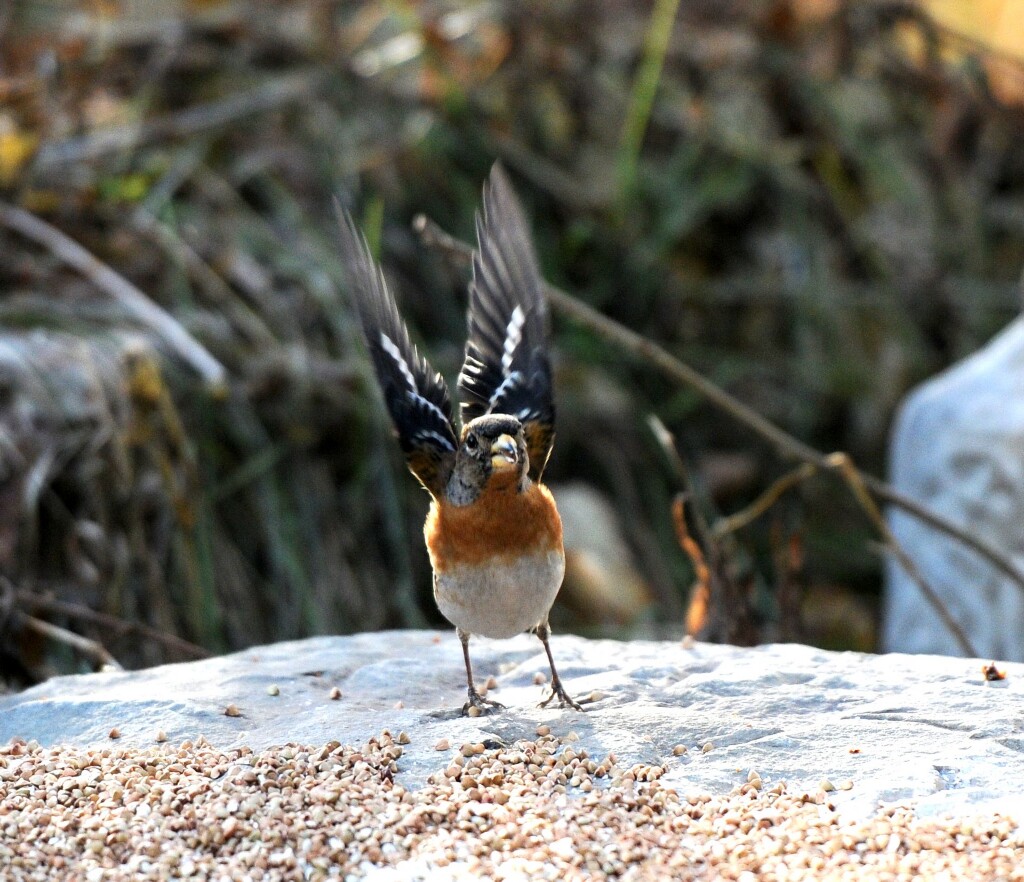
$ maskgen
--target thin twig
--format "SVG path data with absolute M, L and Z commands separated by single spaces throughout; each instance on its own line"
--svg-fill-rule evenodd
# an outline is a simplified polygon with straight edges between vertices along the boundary
M 100 643 L 50 623 L 22 613 L 19 617 L 20 623 L 42 635 L 71 647 L 86 656 L 101 664 L 116 670 L 123 670 L 122 666 L 116 660 Z
M 649 414 L 647 419 L 648 425 L 674 472 L 682 489 L 672 503 L 672 516 L 679 545 L 691 560 L 696 579 L 687 608 L 685 621 L 687 633 L 695 637 L 706 629 L 711 601 L 717 599 L 720 612 L 724 609 L 722 583 L 727 578 L 719 545 L 711 534 L 707 520 L 697 500 L 688 470 L 676 446 L 674 437 L 657 415 Z M 689 501 L 696 540 L 691 536 L 687 527 L 686 506 Z M 701 546 L 708 551 L 706 555 L 702 552 Z
M 809 463 L 805 463 L 777 479 L 755 500 L 743 509 L 717 521 L 712 528 L 712 535 L 718 538 L 737 531 L 751 523 L 771 508 L 785 492 L 815 475 L 818 471 L 817 467 Z
M 697 498 L 688 468 L 679 453 L 673 436 L 657 415 L 649 414 L 647 421 L 683 489 L 673 504 L 672 514 L 679 543 L 691 559 L 699 580 L 687 612 L 687 632 L 694 636 L 693 623 L 702 615 L 700 605 L 708 606 L 712 600 L 715 606 L 714 621 L 722 638 L 734 643 L 753 644 L 756 640 L 756 633 L 747 596 L 738 583 L 732 568 L 728 564 L 733 549 L 725 550 L 723 542 L 714 536 Z M 688 534 L 685 505 L 688 500 L 691 504 L 691 521 L 700 543 Z M 703 576 L 693 549 L 689 545 L 703 546 L 704 554 L 700 562 L 703 567 Z M 704 634 L 709 634 L 710 630 L 705 622 Z
M 694 514 L 694 527 L 703 546 L 708 549 L 715 547 L 715 539 L 700 507 L 695 504 L 695 493 L 689 476 L 689 472 L 678 451 L 672 434 L 657 415 L 649 414 L 647 418 L 648 425 L 680 483 L 683 489 L 685 497 L 693 502 Z
M 648 362 L 668 377 L 689 386 L 714 405 L 767 440 L 783 458 L 811 463 L 821 469 L 833 469 L 828 456 L 789 434 L 673 356 L 657 344 L 612 320 L 552 285 L 545 284 L 545 296 L 558 311 L 627 352 Z M 879 499 L 901 509 L 936 530 L 956 539 L 973 550 L 1024 591 L 1024 574 L 1009 557 L 983 539 L 962 528 L 873 476 L 858 472 L 870 493 Z M 464 266 L 470 264 L 472 247 L 450 235 L 429 219 L 421 215 L 414 220 L 414 227 L 426 244 L 446 254 L 452 261 Z
M 899 544 L 885 519 L 871 495 L 862 475 L 847 454 L 840 452 L 829 455 L 828 460 L 833 470 L 840 474 L 883 539 L 887 550 L 893 554 L 953 635 L 967 657 L 978 657 L 978 653 L 968 636 L 952 614 L 944 602 L 927 581 L 914 562 Z
M 214 394 L 222 394 L 226 387 L 226 370 L 175 318 L 151 300 L 138 288 L 61 231 L 27 211 L 0 201 L 0 224 L 47 248 L 58 258 L 82 274 L 119 303 L 138 321 L 151 329 L 199 373 Z
M 772 559 L 775 570 L 775 591 L 779 612 L 779 625 L 777 639 L 783 642 L 804 641 L 804 633 L 802 607 L 804 556 L 803 544 L 800 534 L 794 530 L 784 539 L 780 520 L 774 519 L 771 528 Z
M 870 493 L 863 476 L 846 453 L 838 452 L 829 455 L 826 459 L 831 470 L 839 474 L 883 540 L 884 550 L 896 558 L 953 635 L 967 656 L 978 656 L 973 645 L 965 632 L 956 621 L 945 603 L 924 577 L 917 566 L 899 543 Z M 778 479 L 751 505 L 727 518 L 720 519 L 713 527 L 713 534 L 717 539 L 742 528 L 765 512 L 790 488 L 810 478 L 820 470 L 812 463 L 805 463 Z
M 16 594 L 16 600 L 18 604 L 34 611 L 42 611 L 98 625 L 109 629 L 119 634 L 132 633 L 154 642 L 164 645 L 167 649 L 190 658 L 201 659 L 210 657 L 210 653 L 201 647 L 174 635 L 165 633 L 143 623 L 127 621 L 118 617 L 96 611 L 81 605 L 44 596 L 20 589 Z
M 685 494 L 678 494 L 672 503 L 672 517 L 679 545 L 689 558 L 694 569 L 695 580 L 690 601 L 687 609 L 685 626 L 687 634 L 696 638 L 707 625 L 709 609 L 712 596 L 712 575 L 699 545 L 691 536 L 687 528 L 685 508 Z
M 223 98 L 138 124 L 116 126 L 41 147 L 33 164 L 33 171 L 95 159 L 103 155 L 167 139 L 186 138 L 213 128 L 224 127 L 246 117 L 310 97 L 323 86 L 329 75 L 328 71 L 318 69 L 290 74 Z

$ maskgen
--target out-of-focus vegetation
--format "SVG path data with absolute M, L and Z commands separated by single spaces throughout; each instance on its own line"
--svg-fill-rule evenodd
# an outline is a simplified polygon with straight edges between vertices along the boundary
M 822 449 L 847 449 L 867 470 L 882 473 L 887 429 L 899 397 L 914 383 L 975 348 L 1020 310 L 1017 280 L 1024 261 L 1024 126 L 1013 60 L 1002 59 L 998 97 L 977 46 L 951 37 L 911 3 L 766 0 L 738 3 L 520 0 L 516 3 L 205 0 L 52 3 L 24 0 L 0 9 L 0 198 L 65 232 L 164 308 L 228 369 L 228 389 L 217 392 L 106 292 L 9 227 L 0 229 L 0 555 L 7 610 L 27 595 L 56 598 L 183 637 L 215 651 L 306 634 L 438 623 L 419 529 L 427 500 L 403 470 L 354 329 L 333 239 L 333 198 L 354 211 L 381 255 L 408 320 L 437 368 L 453 378 L 461 358 L 465 277 L 419 243 L 409 222 L 420 211 L 469 240 L 482 181 L 495 157 L 511 169 L 531 218 L 547 278 L 672 351 L 797 436 Z M 676 435 L 710 510 L 733 511 L 784 470 L 768 448 L 696 398 L 568 323 L 554 323 L 560 432 L 548 479 L 587 482 L 610 499 L 654 600 L 613 633 L 638 633 L 651 621 L 681 621 L 692 575 L 668 515 L 676 481 L 644 423 L 654 411 Z M 763 619 L 762 638 L 794 631 L 776 627 L 779 548 L 798 560 L 808 639 L 869 649 L 880 564 L 866 546 L 871 529 L 832 483 L 809 483 L 740 535 L 735 563 Z M 51 611 L 54 620 L 97 638 L 132 665 L 178 657 L 170 646 Z M 6 618 L 4 673 L 29 680 L 53 662 Z M 585 605 L 555 610 L 557 628 L 601 628 Z

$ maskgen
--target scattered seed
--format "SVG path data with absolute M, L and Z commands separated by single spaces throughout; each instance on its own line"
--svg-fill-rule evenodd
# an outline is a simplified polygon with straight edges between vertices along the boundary
M 231 703 L 232 704 L 228 704 L 224 711 L 224 715 L 231 717 L 241 717 L 241 712 L 235 704 Z
M 275 684 L 272 684 L 267 687 L 267 694 L 271 696 L 277 696 L 280 694 L 280 690 L 279 686 Z
M 411 740 L 409 735 L 405 731 L 401 731 L 398 736 L 396 740 L 398 744 L 403 745 L 409 744 Z
M 710 740 L 702 745 L 702 753 L 706 754 L 710 752 L 714 749 L 714 744 Z
M 533 679 L 533 683 L 536 685 L 541 685 L 547 683 L 547 675 L 540 671 L 539 671 L 534 674 Z
M 835 787 L 831 781 L 827 779 L 822 779 L 819 783 L 818 788 L 825 793 L 835 791 Z
M 335 686 L 330 689 L 329 696 L 330 700 L 339 700 L 342 696 L 341 690 L 336 686 Z
M 537 736 L 546 736 L 550 735 L 551 730 L 549 726 L 545 724 L 537 725 L 536 732 Z
M 488 677 L 487 681 L 485 683 L 485 688 L 489 690 L 494 689 L 498 687 L 498 681 L 493 675 Z
M 393 709 L 403 709 L 404 707 L 404 701 L 400 700 L 393 705 Z
M 245 747 L 221 753 L 201 737 L 171 752 L 165 747 L 45 748 L 19 740 L 0 746 L 0 801 L 8 811 L 0 821 L 0 852 L 11 879 L 60 878 L 122 882 L 139 878 L 328 878 L 393 872 L 401 865 L 451 867 L 451 875 L 484 878 L 628 879 L 679 878 L 688 874 L 750 882 L 769 877 L 797 882 L 886 878 L 1018 879 L 1024 832 L 1013 819 L 993 815 L 972 820 L 917 819 L 908 808 L 894 807 L 862 821 L 838 816 L 822 795 L 788 790 L 782 781 L 761 791 L 757 771 L 748 769 L 746 784 L 728 794 L 683 793 L 661 783 L 664 766 L 639 764 L 620 769 L 613 754 L 599 765 L 586 758 L 585 741 L 544 737 L 510 743 L 468 743 L 451 757 L 440 758 L 426 782 L 408 791 L 396 781 L 404 734 L 384 732 L 360 746 L 294 744 L 255 752 Z
M 696 644 L 695 638 L 691 635 L 687 634 L 682 638 L 681 645 L 684 650 L 690 650 L 694 648 Z
M 450 741 L 446 738 L 442 738 L 435 744 L 434 749 L 438 751 L 444 751 L 450 749 Z
M 475 705 L 471 705 L 465 713 L 470 717 L 479 717 L 482 713 L 481 709 Z
M 678 744 L 673 747 L 672 752 L 674 756 L 680 756 L 684 755 L 688 753 L 688 748 L 683 744 Z
M 604 693 L 599 690 L 594 690 L 589 694 L 588 699 L 590 703 L 598 702 L 604 698 Z
M 838 790 L 847 791 L 852 789 L 854 785 L 852 780 L 847 779 L 840 782 L 836 785 Z
M 121 737 L 121 733 L 118 728 L 114 727 L 109 731 L 108 736 L 111 739 L 118 739 Z
M 168 739 L 166 733 L 162 730 L 158 730 L 155 736 L 155 741 L 158 743 L 165 743 Z

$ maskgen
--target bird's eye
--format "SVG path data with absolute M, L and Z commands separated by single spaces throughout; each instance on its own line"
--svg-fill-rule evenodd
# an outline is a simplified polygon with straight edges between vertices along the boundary
M 466 440 L 466 445 L 469 450 L 476 450 L 478 446 L 478 440 L 474 434 L 468 434 Z

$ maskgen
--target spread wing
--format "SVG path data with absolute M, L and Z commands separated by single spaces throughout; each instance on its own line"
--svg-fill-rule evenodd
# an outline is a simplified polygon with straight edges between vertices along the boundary
M 547 463 L 554 440 L 554 408 L 551 369 L 546 347 L 547 329 L 547 308 L 539 269 L 524 215 L 502 166 L 495 164 L 484 187 L 483 210 L 477 217 L 478 248 L 474 256 L 469 298 L 469 332 L 464 363 L 458 380 L 463 423 L 482 415 L 493 413 L 515 415 L 523 425 L 529 452 L 531 478 L 539 480 Z
M 451 402 L 445 382 L 418 353 L 399 314 L 394 300 L 387 288 L 383 274 L 371 256 L 367 243 L 347 212 L 339 210 L 341 253 L 368 348 L 383 395 L 408 466 L 428 491 L 437 497 L 442 492 L 454 464 L 457 442 Z

